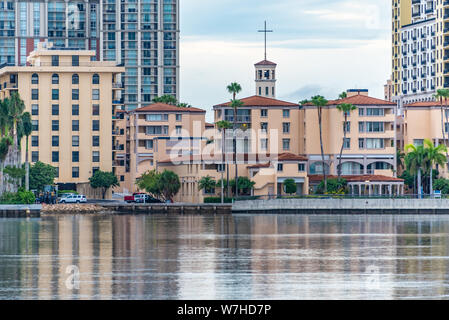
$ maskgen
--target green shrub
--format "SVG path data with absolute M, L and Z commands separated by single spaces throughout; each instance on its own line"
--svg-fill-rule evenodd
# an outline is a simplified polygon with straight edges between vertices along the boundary
M 221 202 L 221 197 L 207 197 L 205 198 L 204 199 L 204 203 L 213 203 L 220 204 Z M 229 198 L 225 197 L 224 199 L 224 203 L 231 203 L 233 202 L 233 198 Z
M 1 198 L 0 203 L 5 204 L 34 204 L 35 202 L 35 197 L 34 193 L 30 191 L 25 191 L 22 187 L 17 193 L 5 192 Z

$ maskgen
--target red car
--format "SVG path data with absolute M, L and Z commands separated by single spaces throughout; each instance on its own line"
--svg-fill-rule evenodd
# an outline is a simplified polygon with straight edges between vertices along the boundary
M 135 193 L 131 196 L 126 196 L 124 197 L 124 201 L 128 203 L 132 203 L 136 202 L 135 196 L 138 195 L 144 195 L 144 193 Z

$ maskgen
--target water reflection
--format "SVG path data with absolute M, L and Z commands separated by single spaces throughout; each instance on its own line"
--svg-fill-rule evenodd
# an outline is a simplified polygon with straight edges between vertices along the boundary
M 298 216 L 292 215 L 272 216 L 159 216 L 56 216 L 37 219 L 0 219 L 0 299 L 382 299 L 405 298 L 447 298 L 449 285 L 449 216 Z M 67 287 L 66 281 L 69 276 L 66 269 L 72 265 L 78 266 L 80 273 L 80 289 Z

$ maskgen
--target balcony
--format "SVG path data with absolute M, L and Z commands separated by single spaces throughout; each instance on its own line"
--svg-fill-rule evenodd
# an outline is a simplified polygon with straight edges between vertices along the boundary
M 420 10 L 418 10 L 413 12 L 412 13 L 412 17 L 415 17 L 413 18 L 418 17 L 419 17 L 421 13 Z
M 124 145 L 116 145 L 111 148 L 115 151 L 124 151 L 125 149 L 124 150 Z
M 238 123 L 250 123 L 251 121 L 251 116 L 237 116 L 236 121 Z M 232 122 L 234 122 L 234 116 L 230 115 L 232 116 L 225 116 L 225 121 Z
M 122 89 L 124 87 L 122 83 L 113 83 L 112 85 L 113 89 Z

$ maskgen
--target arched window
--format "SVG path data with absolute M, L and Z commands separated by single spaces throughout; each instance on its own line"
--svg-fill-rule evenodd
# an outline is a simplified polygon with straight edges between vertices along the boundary
M 92 83 L 95 84 L 99 84 L 100 80 L 100 78 L 98 74 L 94 74 L 92 78 Z
M 72 84 L 79 84 L 79 78 L 78 74 L 73 74 L 72 77 Z
M 330 170 L 330 168 L 328 164 L 321 162 L 314 162 L 316 163 L 312 163 L 309 169 L 310 170 L 310 174 L 321 175 L 323 174 L 323 163 L 326 174 L 329 174 Z
M 57 74 L 53 74 L 52 77 L 52 84 L 59 84 L 59 76 Z
M 34 84 L 38 84 L 39 82 L 39 76 L 37 74 L 33 74 L 31 78 L 31 83 Z

